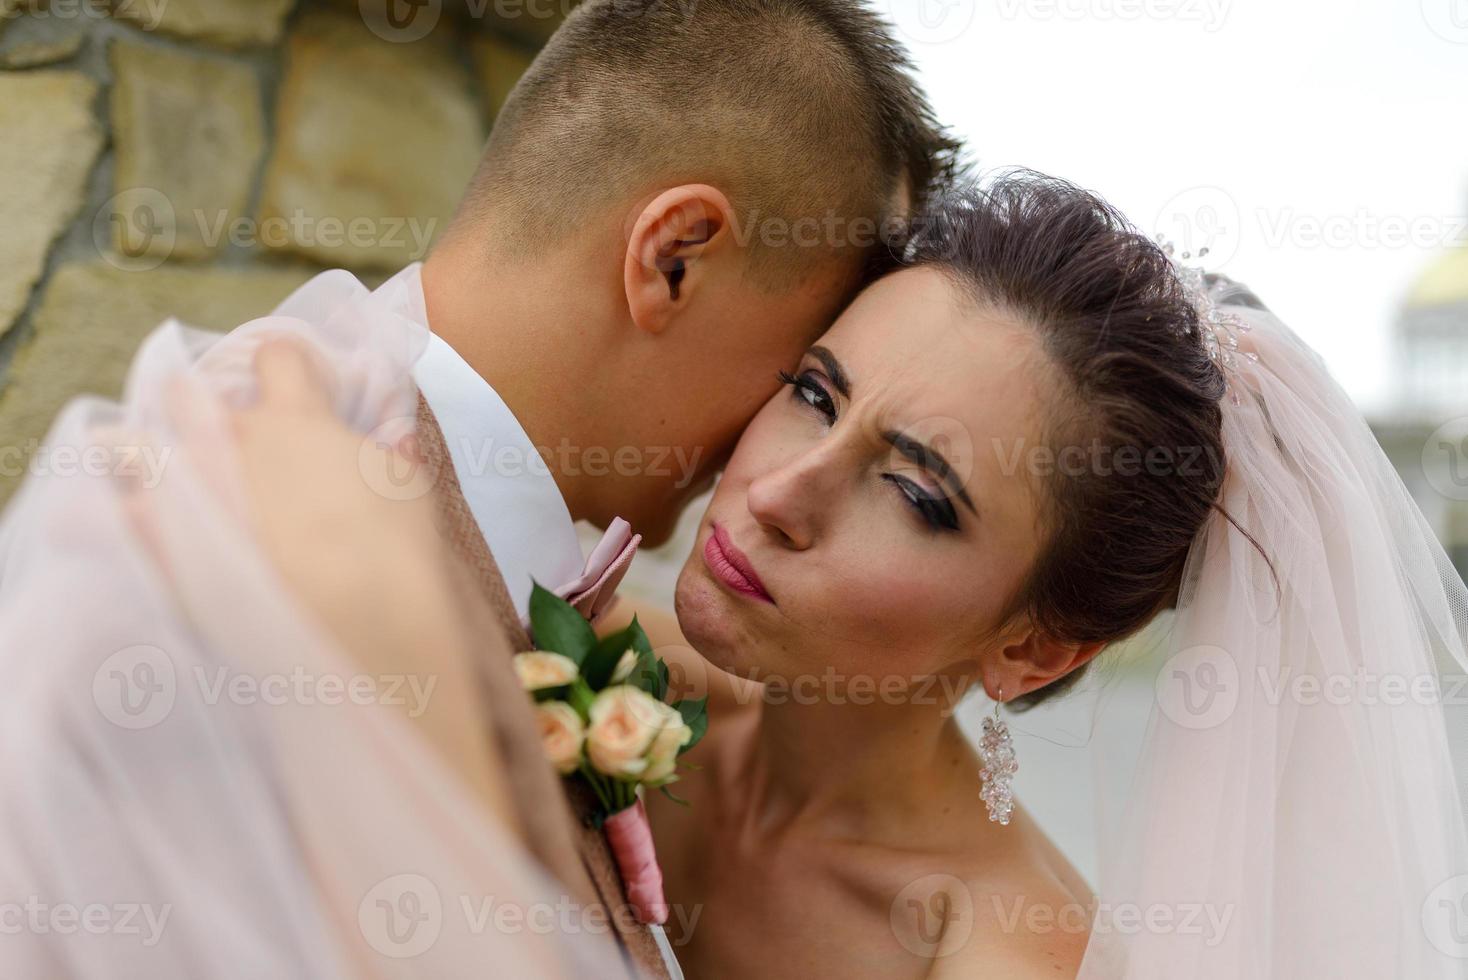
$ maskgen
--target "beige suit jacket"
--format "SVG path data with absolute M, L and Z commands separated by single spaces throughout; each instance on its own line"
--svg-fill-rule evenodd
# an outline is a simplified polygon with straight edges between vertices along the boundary
M 565 888 L 567 900 L 583 907 L 587 928 L 599 928 L 610 920 L 620 947 L 645 977 L 664 980 L 669 976 L 651 931 L 631 918 L 620 879 L 602 832 L 588 824 L 593 798 L 576 792 L 553 771 L 542 752 L 529 698 L 521 689 L 511 663 L 512 653 L 530 648 L 530 639 L 521 623 L 499 569 L 461 491 L 440 427 L 426 401 L 420 397 L 418 409 L 418 446 L 430 473 L 436 473 L 435 486 L 439 531 L 463 569 L 464 602 L 476 634 L 486 638 L 476 667 L 488 713 L 520 822 L 519 831 L 531 851 Z M 635 975 L 626 963 L 609 966 L 604 980 L 618 980 Z

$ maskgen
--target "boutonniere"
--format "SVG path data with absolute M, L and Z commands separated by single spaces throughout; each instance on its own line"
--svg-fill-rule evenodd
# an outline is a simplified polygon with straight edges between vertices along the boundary
M 517 654 L 513 660 L 520 682 L 535 700 L 540 737 L 547 757 L 561 775 L 588 784 L 599 804 L 595 819 L 606 834 L 634 912 L 642 924 L 665 923 L 668 912 L 646 812 L 640 797 L 644 789 L 660 789 L 677 801 L 667 786 L 678 779 L 676 759 L 699 742 L 707 729 L 706 698 L 667 704 L 668 671 L 635 618 L 625 630 L 599 639 L 585 618 L 564 600 L 536 584 L 530 602 L 531 627 L 537 650 Z

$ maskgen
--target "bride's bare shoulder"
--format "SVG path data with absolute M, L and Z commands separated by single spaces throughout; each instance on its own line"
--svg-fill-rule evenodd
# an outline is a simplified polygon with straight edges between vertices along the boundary
M 1018 980 L 1071 978 L 1076 975 L 1089 940 L 1094 895 L 1084 878 L 1021 806 L 1010 825 L 1002 828 L 982 820 L 978 832 L 953 837 L 964 842 L 951 853 L 953 872 L 951 887 L 963 890 L 951 898 L 971 909 L 972 930 L 965 941 L 953 944 L 952 955 L 936 959 L 928 976 L 934 980 L 978 976 L 1001 976 Z
M 936 961 L 932 970 L 927 974 L 928 980 L 969 980 L 974 977 L 1002 977 L 1006 980 L 1072 980 L 1078 973 L 1085 944 L 1076 945 L 1063 937 L 1059 940 L 1022 947 L 1013 944 L 989 950 L 975 951 L 970 955 L 960 954 Z
M 972 909 L 973 932 L 967 941 L 954 944 L 952 954 L 935 960 L 928 980 L 944 980 L 980 976 L 993 976 L 1016 980 L 1070 980 L 1077 975 L 1089 938 L 1090 903 L 1086 896 L 1076 894 L 1051 872 L 1036 872 L 1031 874 L 1005 875 L 1001 882 L 986 876 L 967 882 Z

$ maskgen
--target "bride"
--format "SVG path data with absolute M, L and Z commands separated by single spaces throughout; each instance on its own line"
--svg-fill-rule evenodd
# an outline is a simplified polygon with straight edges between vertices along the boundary
M 1240 288 L 1182 269 L 1095 198 L 1062 183 L 1019 176 L 954 201 L 915 242 L 906 268 L 872 285 L 803 359 L 743 434 L 710 503 L 676 588 L 676 625 L 639 609 L 666 658 L 680 660 L 692 694 L 709 693 L 711 726 L 676 789 L 689 808 L 654 794 L 648 804 L 672 903 L 701 909 L 696 926 L 672 937 L 691 976 L 1134 977 L 1459 976 L 1464 968 L 1431 944 L 1420 916 L 1433 888 L 1462 866 L 1463 827 L 1437 707 L 1269 703 L 1270 684 L 1377 677 L 1435 678 L 1429 638 L 1462 662 L 1463 589 L 1357 415 L 1308 351 Z M 959 729 L 952 710 L 971 686 L 1017 711 L 1061 694 L 1096 658 L 1175 606 L 1167 669 L 1200 686 L 1228 672 L 1232 717 L 1219 720 L 1165 684 L 1128 822 L 1108 853 L 1105 907 L 1022 809 Z M 1124 937 L 1120 902 L 1156 930 Z
M 1361 420 L 1310 351 L 1242 289 L 1180 267 L 1095 197 L 1059 181 L 1016 173 L 945 202 L 914 238 L 901 269 L 872 284 L 797 365 L 780 365 L 785 387 L 750 424 L 720 481 L 676 590 L 677 620 L 639 611 L 685 694 L 709 694 L 711 725 L 677 791 L 691 807 L 653 796 L 648 805 L 674 915 L 672 940 L 690 977 L 779 976 L 1189 978 L 1464 976 L 1451 928 L 1454 877 L 1468 871 L 1463 819 L 1438 701 L 1280 697 L 1278 681 L 1384 676 L 1433 681 L 1463 667 L 1464 589 Z M 237 450 L 229 466 L 257 518 L 253 536 L 287 586 L 349 658 L 425 666 L 448 678 L 450 704 L 426 732 L 438 746 L 473 744 L 472 733 L 454 729 L 454 701 L 472 688 L 449 654 L 465 636 L 429 626 L 444 619 L 424 505 L 367 494 L 357 470 L 360 435 L 338 422 L 315 363 L 291 343 L 274 343 L 256 359 L 261 398 L 249 408 L 194 396 L 189 413 L 230 417 Z M 286 712 L 285 735 L 301 749 L 288 783 L 307 811 L 360 813 L 354 840 L 342 843 L 311 822 L 259 835 L 260 875 L 327 876 L 345 893 L 387 866 L 373 848 L 373 826 L 395 827 L 394 846 L 452 879 L 456 846 L 507 847 L 502 829 L 464 817 L 498 812 L 505 783 L 490 761 L 408 752 L 405 730 L 342 731 L 341 715 Z M 1106 826 L 1099 898 L 1009 794 L 1008 715 L 1063 692 L 1112 647 L 1160 618 L 1166 659 L 1129 808 Z M 270 634 L 264 588 L 224 597 L 204 564 L 166 569 L 172 588 L 220 647 L 256 650 Z M 297 910 L 225 904 L 237 921 L 280 919 L 291 944 L 307 949 L 332 930 L 310 903 Z M 958 702 L 979 687 L 997 706 L 981 746 L 970 745 L 953 719 Z M 517 858 L 478 868 L 511 895 L 545 889 L 538 871 Z M 131 794 L 143 814 L 174 814 L 176 833 L 209 834 L 210 800 L 187 822 L 178 802 Z M 551 975 L 549 939 L 500 950 L 525 975 Z M 411 834 L 403 797 L 438 793 L 434 826 Z M 133 815 L 119 841 L 165 853 L 168 838 Z M 484 950 L 445 941 L 433 950 L 441 976 Z M 307 960 L 354 973 L 351 957 L 328 947 Z M 293 866 L 288 855 L 314 827 L 315 861 Z M 117 893 L 129 875 L 71 872 Z M 34 827 L 45 801 L 13 801 Z M 354 787 L 380 769 L 392 777 L 363 794 Z

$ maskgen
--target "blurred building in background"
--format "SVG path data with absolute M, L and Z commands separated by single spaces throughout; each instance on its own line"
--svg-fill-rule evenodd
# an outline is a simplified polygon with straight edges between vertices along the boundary
M 1461 574 L 1468 578 L 1468 243 L 1459 243 L 1436 257 L 1423 271 L 1407 293 L 1396 327 L 1395 395 L 1390 408 L 1372 420 L 1373 430 Z
M 39 441 L 62 405 L 79 392 L 118 396 L 125 370 L 140 340 L 169 314 L 206 329 L 226 329 L 265 313 L 322 268 L 347 268 L 372 285 L 423 254 L 446 222 L 475 167 L 495 112 L 534 54 L 564 17 L 572 0 L 0 0 L 0 504 L 19 483 Z

